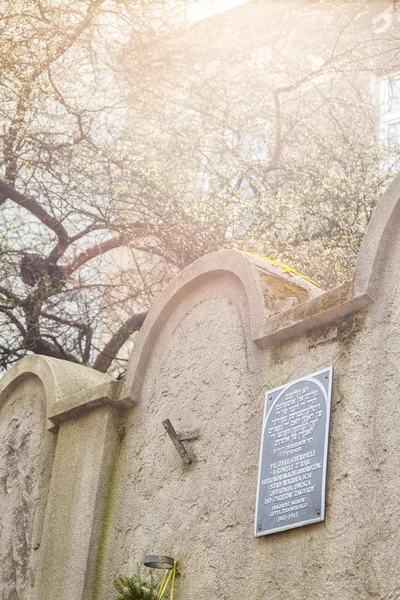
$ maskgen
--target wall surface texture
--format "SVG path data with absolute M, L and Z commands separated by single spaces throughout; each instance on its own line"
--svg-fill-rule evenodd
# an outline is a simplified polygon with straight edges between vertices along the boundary
M 186 269 L 167 287 L 151 310 L 136 341 L 125 381 L 119 382 L 83 367 L 39 356 L 23 359 L 0 381 L 0 600 L 113 600 L 112 579 L 119 574 L 129 575 L 146 554 L 165 554 L 177 558 L 180 568 L 175 599 L 316 600 L 390 599 L 400 597 L 400 441 L 399 363 L 400 349 L 400 288 L 397 257 L 400 253 L 400 177 L 385 194 L 374 215 L 361 248 L 353 281 L 326 293 L 286 267 L 252 255 L 226 250 L 204 257 Z M 257 539 L 253 537 L 255 501 L 265 391 L 331 365 L 335 366 L 325 521 Z M 198 438 L 184 443 L 193 462 L 184 464 L 161 422 L 168 418 L 178 432 L 198 430 Z

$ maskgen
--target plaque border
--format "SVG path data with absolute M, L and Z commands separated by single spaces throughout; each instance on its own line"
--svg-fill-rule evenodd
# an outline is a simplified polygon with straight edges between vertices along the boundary
M 262 425 L 262 433 L 260 446 L 256 498 L 256 503 L 254 525 L 254 538 L 257 538 L 283 531 L 292 529 L 311 524 L 324 521 L 325 519 L 326 482 L 327 478 L 327 464 L 329 445 L 333 381 L 334 366 L 332 365 L 313 373 L 299 378 L 265 392 L 265 400 Z M 315 518 L 290 524 L 286 524 L 269 530 L 259 531 L 257 521 L 259 505 L 261 476 L 262 455 L 266 422 L 267 417 L 283 393 L 291 386 L 304 381 L 311 381 L 321 387 L 326 401 L 327 415 L 325 427 L 324 453 L 323 456 L 323 469 L 321 489 L 321 514 Z M 323 374 L 328 374 L 328 379 L 326 391 L 323 386 L 315 377 Z M 272 404 L 268 407 L 268 396 L 278 392 L 278 393 Z

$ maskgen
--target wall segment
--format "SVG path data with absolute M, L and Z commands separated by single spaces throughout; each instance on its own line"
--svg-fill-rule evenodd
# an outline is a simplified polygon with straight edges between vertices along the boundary
M 0 383 L 0 505 L 8 516 L 23 510 L 29 523 L 17 562 L 15 541 L 22 536 L 11 516 L 0 529 L 2 560 L 0 579 L 4 599 L 67 600 L 110 600 L 113 596 L 112 579 L 119 573 L 129 574 L 145 554 L 162 553 L 177 558 L 182 572 L 176 587 L 176 599 L 212 598 L 230 600 L 240 595 L 246 600 L 320 600 L 389 599 L 399 586 L 400 533 L 399 424 L 400 285 L 398 276 L 400 179 L 396 179 L 377 209 L 364 240 L 353 281 L 327 294 L 289 270 L 258 257 L 225 250 L 202 258 L 177 277 L 154 305 L 139 335 L 124 383 L 119 383 L 89 369 L 43 357 L 28 357 L 13 367 Z M 264 392 L 333 364 L 335 373 L 325 522 L 257 539 L 252 538 Z M 185 444 L 194 461 L 185 466 L 161 424 L 168 417 L 177 431 L 199 429 L 199 438 Z M 45 428 L 50 417 L 52 433 Z

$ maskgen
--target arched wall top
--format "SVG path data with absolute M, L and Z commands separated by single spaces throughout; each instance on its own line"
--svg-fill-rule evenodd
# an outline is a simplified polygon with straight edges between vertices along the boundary
M 388 247 L 392 236 L 397 225 L 400 214 L 400 172 L 383 195 L 376 208 L 368 226 L 360 248 L 357 260 L 354 277 L 354 294 L 356 297 L 363 296 L 369 296 L 371 299 L 375 299 L 377 294 L 380 275 L 382 273 Z
M 37 377 L 42 383 L 44 388 L 47 414 L 51 405 L 79 394 L 84 395 L 89 390 L 103 383 L 110 383 L 111 377 L 83 366 L 62 360 L 40 355 L 33 355 L 24 358 L 17 362 L 0 380 L 0 405 L 4 402 L 13 389 L 24 380 L 33 375 Z M 49 421 L 48 428 L 54 430 L 54 424 Z
M 126 379 L 126 388 L 130 396 L 134 399 L 138 398 L 151 350 L 168 318 L 175 310 L 180 303 L 191 291 L 204 282 L 226 274 L 232 275 L 240 284 L 245 294 L 252 340 L 256 340 L 263 335 L 265 320 L 271 313 L 267 300 L 271 279 L 285 281 L 287 288 L 283 293 L 283 297 L 297 295 L 300 303 L 321 293 L 318 288 L 295 272 L 278 264 L 274 264 L 266 259 L 234 250 L 222 250 L 207 255 L 199 259 L 185 269 L 176 277 L 170 283 L 160 296 L 151 309 L 138 335 L 128 368 Z

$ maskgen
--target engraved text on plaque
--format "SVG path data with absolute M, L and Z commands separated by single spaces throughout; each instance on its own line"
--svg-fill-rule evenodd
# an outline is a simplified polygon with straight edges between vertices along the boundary
M 323 370 L 267 392 L 266 397 L 261 444 L 255 525 L 255 536 L 261 536 L 296 527 L 325 520 L 325 490 L 331 402 L 333 366 Z

